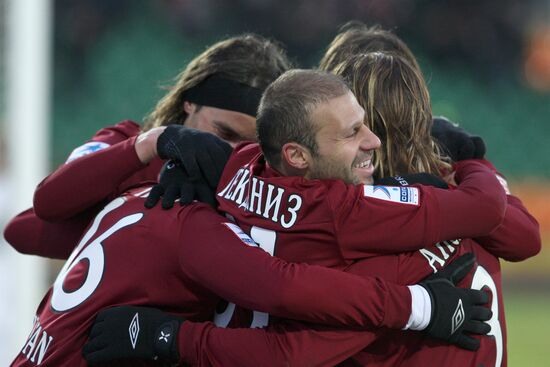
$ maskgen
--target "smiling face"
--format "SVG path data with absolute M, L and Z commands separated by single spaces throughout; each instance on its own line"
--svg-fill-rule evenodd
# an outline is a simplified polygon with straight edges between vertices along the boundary
M 207 106 L 200 106 L 200 108 L 195 104 L 185 102 L 185 108 L 188 116 L 185 122 L 186 126 L 214 134 L 221 138 L 234 147 L 239 143 L 243 141 L 256 141 L 256 119 L 244 113 Z
M 312 179 L 341 179 L 350 184 L 370 184 L 374 181 L 372 177 L 374 170 L 372 160 L 374 151 L 380 147 L 380 140 L 364 123 L 364 111 L 352 93 L 348 92 L 342 96 L 334 98 L 317 106 L 311 113 L 311 118 L 317 128 L 316 140 L 318 145 L 318 154 L 312 154 L 308 172 L 305 177 Z

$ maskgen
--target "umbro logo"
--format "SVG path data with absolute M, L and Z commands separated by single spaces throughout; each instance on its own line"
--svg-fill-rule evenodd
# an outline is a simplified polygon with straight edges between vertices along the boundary
M 459 299 L 457 306 L 453 314 L 452 319 L 452 327 L 451 334 L 454 334 L 457 329 L 462 325 L 465 319 L 465 314 L 463 306 L 462 301 L 463 300 Z
M 136 313 L 132 319 L 132 320 L 129 326 L 129 333 L 130 339 L 133 349 L 135 349 L 140 330 L 138 313 Z

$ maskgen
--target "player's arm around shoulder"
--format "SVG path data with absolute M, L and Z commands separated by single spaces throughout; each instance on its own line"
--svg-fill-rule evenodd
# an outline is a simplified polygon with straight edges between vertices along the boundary
M 452 191 L 426 186 L 404 187 L 361 185 L 354 186 L 335 181 L 329 188 L 327 197 L 334 219 L 336 236 L 344 258 L 352 259 L 375 253 L 393 253 L 418 250 L 428 243 L 434 243 L 451 238 L 473 237 L 487 235 L 501 224 L 506 210 L 506 198 L 505 193 L 493 173 L 485 166 L 473 160 L 456 163 L 456 177 L 459 183 L 457 189 Z
M 84 213 L 70 220 L 58 222 L 50 222 L 42 220 L 35 215 L 33 209 L 31 208 L 20 213 L 9 221 L 4 230 L 4 236 L 7 242 L 19 253 L 40 256 L 57 259 L 67 259 L 79 240 L 88 224 L 93 217 L 93 213 Z
M 122 133 L 116 129 L 116 133 L 108 129 L 103 129 L 89 142 L 74 150 L 68 160 L 55 171 L 48 176 L 38 185 L 34 195 L 33 202 L 36 215 L 43 219 L 51 221 L 59 221 L 68 219 L 89 208 L 101 202 L 117 189 L 118 185 L 131 174 L 144 166 L 137 155 L 134 146 L 136 137 L 131 135 L 139 132 L 136 124 L 127 123 L 122 126 L 130 125 Z
M 440 190 L 429 188 L 440 204 L 442 221 L 442 237 L 433 242 L 457 238 L 475 237 L 487 235 L 497 228 L 504 219 L 506 211 L 506 194 L 493 172 L 479 160 L 472 159 L 458 162 L 454 164 L 455 172 L 455 179 L 458 184 L 455 190 Z
M 351 260 L 384 254 L 395 254 L 400 252 L 417 250 L 439 237 L 440 218 L 437 214 L 440 210 L 438 201 L 426 199 L 422 187 L 408 187 L 365 185 L 347 185 L 340 181 L 334 181 L 327 189 L 327 202 L 333 217 L 335 236 L 345 259 Z
M 481 160 L 479 161 L 492 170 L 505 191 L 507 195 L 507 204 L 504 219 L 501 225 L 487 236 L 476 238 L 476 241 L 495 256 L 500 257 L 508 261 L 522 261 L 539 253 L 541 248 L 541 240 L 539 224 L 537 220 L 531 215 L 520 199 L 511 193 L 507 182 L 504 176 L 498 172 L 491 162 L 487 160 Z

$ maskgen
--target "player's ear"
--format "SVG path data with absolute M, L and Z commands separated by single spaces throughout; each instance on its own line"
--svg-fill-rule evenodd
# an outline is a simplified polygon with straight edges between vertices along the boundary
M 197 105 L 193 103 L 186 101 L 184 101 L 184 111 L 189 115 L 195 112 Z
M 305 170 L 309 167 L 311 159 L 311 154 L 307 148 L 297 143 L 293 142 L 290 142 L 283 145 L 281 152 L 283 162 L 292 169 L 301 171 Z

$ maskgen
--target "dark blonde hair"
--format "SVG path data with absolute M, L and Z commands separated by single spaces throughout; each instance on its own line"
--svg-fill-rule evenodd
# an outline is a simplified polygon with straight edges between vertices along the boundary
M 421 72 L 400 56 L 383 52 L 373 52 L 349 57 L 331 71 L 347 80 L 359 103 L 365 110 L 365 123 L 381 140 L 382 146 L 375 154 L 374 161 L 376 178 L 402 174 L 424 172 L 439 175 L 442 169 L 450 167 L 442 157 L 438 146 L 431 137 L 432 117 L 429 93 Z
M 253 34 L 245 34 L 220 41 L 210 47 L 190 62 L 184 70 L 177 76 L 175 85 L 170 88 L 168 92 L 158 103 L 155 108 L 145 119 L 144 131 L 154 127 L 172 124 L 183 124 L 187 117 L 184 107 L 185 95 L 188 90 L 196 86 L 210 76 L 216 74 L 228 79 L 263 90 L 274 80 L 292 66 L 283 48 L 278 44 L 261 36 Z
M 384 29 L 377 25 L 370 27 L 358 21 L 352 21 L 347 23 L 340 28 L 338 33 L 328 47 L 319 64 L 319 69 L 327 71 L 333 70 L 336 66 L 354 55 L 380 51 L 393 53 L 405 58 L 415 69 L 421 70 L 412 52 L 404 42 L 392 32 Z

